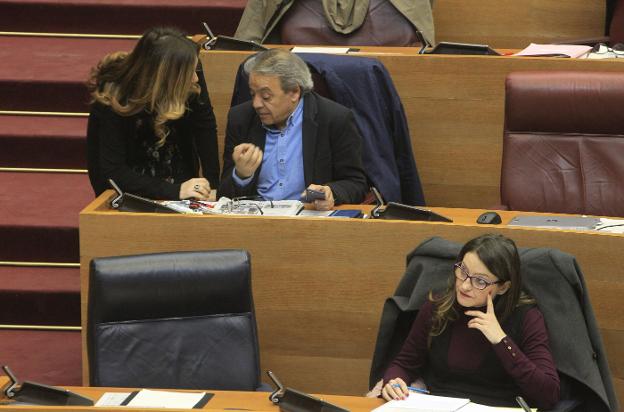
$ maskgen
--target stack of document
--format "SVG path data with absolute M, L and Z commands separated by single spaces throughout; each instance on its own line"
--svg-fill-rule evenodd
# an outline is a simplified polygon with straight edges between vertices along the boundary
M 470 403 L 469 399 L 447 397 L 430 395 L 415 393 L 410 393 L 408 397 L 404 400 L 396 400 L 390 401 L 383 405 L 373 410 L 372 412 L 453 412 L 458 411 L 463 407 Z
M 472 402 L 468 399 L 429 395 L 410 392 L 409 396 L 404 400 L 396 400 L 388 402 L 372 411 L 373 412 L 474 412 L 522 412 L 523 408 L 501 407 L 495 407 L 483 405 Z M 536 412 L 538 409 L 531 409 L 532 412 Z
M 544 44 L 539 44 L 531 43 L 528 47 L 513 55 L 518 56 L 547 57 L 558 57 L 577 58 L 586 57 L 593 47 L 584 45 Z
M 105 393 L 95 405 L 96 407 L 117 406 L 121 406 L 141 408 L 190 409 L 203 407 L 214 394 L 203 392 L 179 392 L 143 389 L 142 390 L 130 393 Z
M 173 201 L 160 201 L 161 204 L 180 213 L 195 214 L 245 215 L 280 216 L 296 216 L 304 207 L 303 202 L 296 200 L 283 200 L 275 201 L 253 200 L 232 200 L 223 196 L 216 202 L 187 200 Z

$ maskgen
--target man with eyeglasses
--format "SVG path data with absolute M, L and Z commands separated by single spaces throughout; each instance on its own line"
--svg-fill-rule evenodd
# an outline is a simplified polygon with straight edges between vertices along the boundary
M 354 116 L 349 109 L 319 95 L 312 91 L 313 85 L 309 69 L 301 58 L 285 50 L 273 49 L 258 54 L 245 63 L 244 68 L 249 75 L 249 86 L 252 100 L 231 108 L 228 118 L 224 152 L 224 164 L 219 196 L 234 197 L 258 195 L 265 200 L 301 199 L 305 193 L 314 193 L 318 198 L 309 200 L 319 210 L 329 210 L 339 203 L 354 204 L 362 201 L 368 189 L 362 166 L 361 153 L 361 137 L 355 125 Z

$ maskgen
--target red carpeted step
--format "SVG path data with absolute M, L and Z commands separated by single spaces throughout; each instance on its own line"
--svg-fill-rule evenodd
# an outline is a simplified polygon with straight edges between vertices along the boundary
M 95 198 L 87 174 L 49 173 L 24 173 L 0 172 L 0 236 L 0 261 L 68 262 L 79 263 L 79 243 L 78 232 L 79 212 Z
M 0 324 L 29 325 L 80 326 L 80 277 L 79 268 L 30 267 L 0 266 Z
M 42 331 L 20 330 L 0 330 L 0 365 L 8 365 L 20 380 L 27 380 L 50 385 L 81 386 L 82 382 L 81 375 L 81 336 L 79 331 Z
M 86 139 L 87 117 L 31 116 L 0 116 L 0 167 L 41 168 L 86 169 Z
M 103 56 L 114 51 L 128 51 L 132 49 L 137 40 L 64 38 L 1 36 L 0 59 L 0 110 L 50 111 L 55 112 L 88 112 L 89 97 L 85 85 L 92 67 L 96 65 Z
M 77 0 L 2 0 L 0 4 L 0 25 L 3 31 L 77 33 L 138 34 L 153 26 L 172 26 L 177 27 L 191 35 L 203 32 L 200 22 L 207 21 L 215 34 L 232 35 L 235 31 L 247 1 L 243 0 Z

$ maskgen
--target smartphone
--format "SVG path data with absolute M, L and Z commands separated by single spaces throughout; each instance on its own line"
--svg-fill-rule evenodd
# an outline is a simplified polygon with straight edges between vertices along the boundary
M 326 192 L 310 189 L 309 188 L 305 190 L 304 202 L 308 203 L 312 203 L 315 200 L 326 200 L 325 193 Z

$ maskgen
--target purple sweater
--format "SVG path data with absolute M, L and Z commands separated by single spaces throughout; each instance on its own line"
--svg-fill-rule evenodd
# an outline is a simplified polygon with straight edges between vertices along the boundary
M 515 343 L 508 335 L 498 344 L 492 345 L 479 330 L 467 328 L 467 322 L 471 318 L 463 313 L 466 309 L 458 305 L 459 319 L 447 325 L 451 334 L 448 354 L 448 366 L 450 370 L 473 371 L 477 373 L 486 354 L 493 350 L 505 371 L 518 387 L 522 395 L 532 406 L 547 409 L 555 405 L 559 398 L 559 377 L 549 348 L 548 339 L 543 317 L 538 308 L 534 307 L 527 310 L 522 324 L 521 333 L 522 339 Z M 409 384 L 420 377 L 420 371 L 427 367 L 428 352 L 427 341 L 432 319 L 433 303 L 428 300 L 421 308 L 401 350 L 384 375 L 384 385 L 391 379 L 399 377 Z M 466 397 L 470 398 L 470 393 L 465 393 Z

